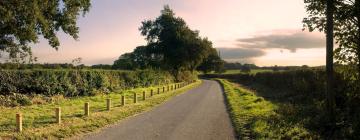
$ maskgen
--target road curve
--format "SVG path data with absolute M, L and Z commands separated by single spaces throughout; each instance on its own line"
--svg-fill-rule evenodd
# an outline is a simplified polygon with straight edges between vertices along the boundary
M 100 132 L 87 135 L 82 139 L 91 140 L 168 140 L 231 140 L 235 139 L 235 134 L 228 114 L 225 107 L 224 99 L 220 85 L 214 81 L 204 80 L 202 84 L 198 87 L 188 91 L 186 93 L 179 95 L 160 105 L 152 110 L 124 120 L 117 124 L 104 129 Z

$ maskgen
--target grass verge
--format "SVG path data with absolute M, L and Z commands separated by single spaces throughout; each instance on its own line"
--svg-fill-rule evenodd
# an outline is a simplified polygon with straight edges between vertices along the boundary
M 90 97 L 81 97 L 61 100 L 54 103 L 42 105 L 35 105 L 23 107 L 10 108 L 0 107 L 0 139 L 56 139 L 67 138 L 75 135 L 79 135 L 94 131 L 107 125 L 115 123 L 127 117 L 146 111 L 159 104 L 167 100 L 171 97 L 182 93 L 201 84 L 201 80 L 184 87 L 170 91 L 162 92 L 162 86 L 156 87 L 139 88 L 131 90 L 127 90 L 120 93 L 113 93 L 105 95 L 101 95 Z M 15 114 L 20 111 L 23 115 L 23 129 L 25 130 L 20 133 L 14 131 L 16 130 Z M 55 107 L 61 107 L 62 113 L 62 124 L 56 124 L 55 113 Z M 90 116 L 86 117 L 84 115 L 84 102 L 90 102 Z M 109 111 L 106 110 L 106 99 L 112 98 L 112 104 L 113 108 Z M 121 95 L 126 96 L 126 106 L 121 106 Z M 138 103 L 134 104 L 133 101 L 133 94 L 137 92 Z M 146 91 L 147 99 L 143 102 L 142 95 L 142 91 Z M 155 96 L 149 97 L 152 88 Z M 160 88 L 160 94 L 157 94 L 157 89 Z
M 239 139 L 314 139 L 318 138 L 316 135 L 312 134 L 305 128 L 303 123 L 294 121 L 294 119 L 290 116 L 285 115 L 287 114 L 292 114 L 293 111 L 291 106 L 287 106 L 283 104 L 274 103 L 266 100 L 262 97 L 256 95 L 256 92 L 252 91 L 223 79 L 217 79 L 224 89 L 225 94 L 227 101 L 227 105 L 229 110 L 233 125 Z

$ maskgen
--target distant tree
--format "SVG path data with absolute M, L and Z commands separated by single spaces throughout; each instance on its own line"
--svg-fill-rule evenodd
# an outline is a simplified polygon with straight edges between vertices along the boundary
M 304 69 L 308 69 L 310 67 L 307 65 L 302 65 L 301 68 Z
M 272 67 L 272 70 L 275 72 L 279 71 L 279 67 L 276 65 Z
M 94 69 L 112 69 L 112 65 L 104 64 L 95 64 L 97 65 L 92 65 L 91 68 Z
M 241 67 L 240 70 L 242 72 L 246 73 L 250 73 L 251 71 L 251 70 L 250 66 L 246 65 L 245 65 Z
M 139 67 L 134 63 L 133 58 L 133 54 L 131 53 L 126 53 L 122 55 L 116 60 L 115 60 L 113 65 L 113 69 L 117 69 L 130 70 L 136 69 Z
M 38 36 L 42 35 L 46 39 L 53 48 L 57 49 L 60 44 L 56 32 L 61 30 L 73 37 L 74 39 L 78 38 L 79 29 L 76 24 L 76 22 L 80 13 L 84 15 L 89 11 L 90 5 L 90 0 L 0 0 L 0 52 L 7 53 L 10 58 L 15 61 L 25 60 L 27 58 L 32 59 L 31 49 L 29 44 L 38 42 L 39 38 Z
M 205 58 L 203 62 L 197 67 L 197 70 L 201 71 L 206 74 L 207 73 L 212 72 L 210 71 L 214 71 L 218 73 L 219 73 L 223 72 L 224 68 L 223 69 L 224 62 L 218 55 L 216 50 L 214 49 L 213 48 L 210 54 L 209 54 L 207 58 Z
M 224 68 L 227 69 L 241 69 L 245 66 L 250 68 L 251 69 L 258 69 L 259 67 L 254 64 L 242 64 L 238 62 L 225 62 L 224 64 Z
M 142 25 L 139 29 L 142 35 L 144 36 L 148 43 L 147 47 L 148 47 L 152 50 L 151 55 L 157 56 L 160 60 L 161 66 L 164 69 L 172 71 L 174 75 L 175 74 L 180 71 L 185 70 L 195 70 L 209 54 L 209 49 L 212 48 L 212 44 L 207 38 L 203 38 L 199 37 L 199 32 L 191 30 L 186 24 L 184 20 L 179 17 L 175 17 L 175 13 L 166 5 L 162 11 L 161 10 L 161 15 L 154 20 L 146 20 L 142 22 Z

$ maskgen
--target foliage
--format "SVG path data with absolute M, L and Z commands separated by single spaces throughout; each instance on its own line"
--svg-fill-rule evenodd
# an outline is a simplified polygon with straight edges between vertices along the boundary
M 90 0 L 78 0 L 74 1 L 70 0 L 49 0 L 45 1 L 41 0 L 2 0 L 0 3 L 0 52 L 4 52 L 8 53 L 10 58 L 13 58 L 18 61 L 18 58 L 23 59 L 30 55 L 31 57 L 31 49 L 29 45 L 31 43 L 37 43 L 41 34 L 47 40 L 51 46 L 56 49 L 60 44 L 56 33 L 61 30 L 73 37 L 74 39 L 78 38 L 79 29 L 76 24 L 76 22 L 80 13 L 84 15 L 89 11 L 90 5 Z
M 138 69 L 143 69 L 154 68 L 159 69 L 161 65 L 160 58 L 157 57 L 151 54 L 151 50 L 148 47 L 144 46 L 137 46 L 132 53 L 126 53 L 120 56 L 119 59 L 114 62 L 113 67 L 115 69 L 131 70 Z
M 243 68 L 244 67 L 249 67 L 251 69 L 258 69 L 261 67 L 254 65 L 256 64 L 242 64 L 238 62 L 225 62 L 224 65 L 225 69 L 229 70 L 230 69 L 236 69 L 238 70 Z
M 203 73 L 207 73 L 213 71 L 220 73 L 224 71 L 224 61 L 220 58 L 215 49 L 211 49 L 210 53 L 207 58 L 205 58 L 201 64 L 197 67 L 197 70 L 199 70 L 203 72 Z
M 360 64 L 359 60 L 360 52 L 360 8 L 360 4 L 359 0 L 334 0 L 335 7 L 334 16 L 334 35 L 336 42 L 339 46 L 335 51 L 335 57 L 338 62 L 347 64 L 352 65 L 358 65 L 358 74 L 360 70 Z M 324 32 L 326 23 L 326 0 L 304 0 L 308 14 L 308 17 L 303 19 L 304 27 L 309 29 L 311 32 L 317 29 Z
M 3 69 L 5 70 L 10 69 L 68 69 L 75 68 L 77 67 L 72 64 L 65 63 L 59 64 L 61 63 L 57 64 L 56 63 L 52 64 L 48 63 L 43 64 L 33 63 L 33 64 L 15 63 L 0 63 L 0 70 Z
M 137 64 L 134 63 L 133 58 L 133 54 L 131 53 L 124 53 L 126 54 L 122 54 L 118 59 L 114 61 L 114 63 L 112 67 L 114 69 L 129 70 L 133 70 L 137 68 L 138 67 Z
M 161 15 L 154 20 L 146 20 L 142 22 L 142 25 L 139 29 L 142 35 L 144 36 L 148 43 L 146 47 L 147 51 L 146 60 L 150 60 L 155 59 L 156 64 L 162 64 L 160 65 L 155 65 L 155 67 L 159 67 L 163 69 L 172 71 L 173 73 L 177 73 L 179 71 L 189 70 L 194 71 L 209 55 L 214 49 L 212 47 L 212 42 L 205 38 L 201 38 L 198 31 L 194 31 L 190 29 L 182 18 L 176 17 L 174 12 L 168 7 L 170 6 L 165 6 L 163 10 L 161 11 Z M 140 68 L 142 66 L 140 62 Z
M 104 64 L 95 64 L 97 65 L 92 65 L 91 68 L 94 69 L 105 69 L 109 70 L 112 69 L 112 65 Z
M 244 73 L 250 73 L 251 72 L 251 68 L 250 67 L 245 65 L 246 66 L 241 67 L 240 71 Z
M 98 91 L 105 93 L 116 90 L 127 89 L 137 87 L 142 87 L 146 86 L 170 83 L 174 81 L 174 77 L 167 72 L 161 71 L 146 70 L 138 71 L 130 71 L 98 70 L 40 70 L 0 70 L 0 94 L 5 95 L 9 95 L 15 93 L 30 95 L 35 94 L 41 94 L 46 96 L 63 95 L 69 97 L 94 95 Z

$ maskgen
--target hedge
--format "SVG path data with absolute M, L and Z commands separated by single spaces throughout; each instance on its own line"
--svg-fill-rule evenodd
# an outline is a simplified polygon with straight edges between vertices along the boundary
M 325 71 L 319 70 L 293 70 L 289 71 L 271 72 L 267 72 L 252 74 L 228 74 L 224 75 L 220 74 L 211 74 L 203 75 L 203 77 L 210 78 L 219 78 L 228 79 L 244 84 L 256 84 L 265 85 L 271 89 L 291 89 L 294 93 L 309 94 L 320 97 L 324 95 L 326 80 L 326 75 Z M 335 73 L 335 79 L 336 83 L 335 86 L 335 92 L 343 92 L 346 83 L 339 73 Z
M 47 96 L 62 95 L 68 97 L 93 95 L 99 92 L 107 93 L 111 91 L 140 87 L 170 83 L 175 81 L 175 79 L 170 73 L 163 71 L 146 70 L 132 71 L 104 70 L 86 70 L 70 69 L 58 70 L 41 69 L 37 70 L 0 70 L 0 95 L 11 95 L 15 93 L 27 95 L 40 94 Z

